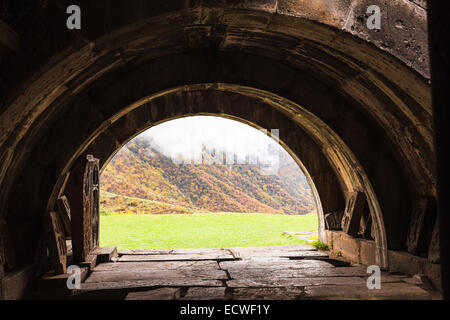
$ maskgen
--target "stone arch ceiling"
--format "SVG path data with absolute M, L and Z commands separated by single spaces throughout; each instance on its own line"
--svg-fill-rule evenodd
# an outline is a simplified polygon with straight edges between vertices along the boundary
M 1 91 L 3 104 L 0 108 L 0 180 L 1 186 L 0 211 L 18 215 L 25 209 L 6 204 L 24 185 L 18 179 L 37 169 L 53 177 L 70 155 L 57 153 L 54 145 L 45 159 L 38 155 L 52 129 L 60 127 L 61 115 L 67 115 L 71 107 L 75 118 L 78 103 L 89 103 L 93 106 L 86 119 L 108 119 L 131 102 L 149 94 L 187 84 L 214 82 L 234 83 L 268 91 L 302 105 L 338 133 L 363 165 L 373 183 L 385 217 L 388 239 L 394 248 L 401 248 L 406 232 L 404 228 L 395 236 L 399 224 L 407 225 L 413 200 L 417 196 L 435 195 L 428 60 L 426 41 L 426 13 L 423 3 L 403 0 L 385 2 L 356 0 L 330 1 L 135 1 L 116 1 L 107 7 L 101 1 L 71 1 L 83 8 L 82 32 L 55 31 L 51 38 L 43 38 L 40 44 L 24 43 L 24 54 L 38 48 L 34 60 L 26 62 L 20 54 L 2 60 L 1 71 L 18 70 Z M 376 32 L 365 29 L 364 10 L 371 4 L 379 4 L 383 13 L 382 31 Z M 64 22 L 65 1 L 58 1 L 49 12 L 59 18 L 42 22 L 48 29 L 55 20 Z M 141 67 L 147 68 L 147 75 L 134 82 L 133 73 Z M 87 120 L 82 130 L 92 131 L 99 122 Z M 383 185 L 383 174 L 393 179 L 392 185 Z M 42 205 L 35 210 L 45 208 L 46 199 L 34 200 Z M 103 96 L 91 97 L 88 92 L 102 92 Z M 31 67 L 24 70 L 18 67 L 21 63 Z M 41 182 L 27 180 L 37 187 Z M 46 43 L 48 52 L 41 52 Z

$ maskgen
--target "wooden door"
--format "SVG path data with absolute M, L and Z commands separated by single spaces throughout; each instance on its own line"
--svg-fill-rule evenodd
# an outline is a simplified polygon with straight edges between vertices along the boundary
M 85 238 L 87 242 L 86 244 L 89 252 L 98 247 L 99 241 L 99 160 L 90 155 L 88 155 L 83 181 L 83 206 L 84 214 L 90 222 L 90 228 L 87 229 L 87 234 Z
M 79 159 L 74 165 L 71 171 L 68 183 L 66 189 L 66 195 L 70 203 L 71 209 L 71 227 L 73 254 L 75 262 L 79 262 L 86 261 L 87 256 L 99 245 L 99 160 L 91 155 L 87 155 L 86 159 Z

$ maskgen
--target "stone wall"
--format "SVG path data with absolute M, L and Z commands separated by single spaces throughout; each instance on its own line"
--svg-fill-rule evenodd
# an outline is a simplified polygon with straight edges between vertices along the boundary
M 368 266 L 377 264 L 375 260 L 376 252 L 376 246 L 375 241 L 352 237 L 342 232 L 336 231 L 331 231 L 327 230 L 326 232 L 329 246 L 332 252 L 337 256 L 341 256 L 355 263 L 360 263 Z M 441 276 L 440 265 L 431 261 L 425 257 L 421 257 L 402 251 L 388 250 L 389 264 L 388 270 L 392 272 L 399 272 L 411 276 L 419 274 L 427 276 L 436 290 L 442 291 Z
M 426 14 L 423 2 L 346 0 L 320 1 L 148 1 L 144 0 L 124 1 L 113 0 L 107 8 L 99 1 L 69 1 L 83 9 L 83 27 L 79 32 L 64 29 L 68 1 L 38 2 L 24 6 L 26 0 L 6 0 L 0 16 L 20 37 L 20 50 L 1 57 L 0 68 L 0 219 L 7 222 L 19 265 L 34 262 L 41 237 L 41 218 L 46 211 L 55 209 L 54 197 L 60 192 L 61 181 L 88 149 L 105 161 L 134 133 L 128 128 L 152 125 L 162 120 L 204 112 L 239 118 L 254 124 L 283 129 L 285 145 L 303 162 L 318 190 L 324 213 L 343 210 L 351 192 L 363 192 L 369 201 L 369 212 L 375 226 L 378 255 L 384 265 L 388 263 L 388 249 L 405 251 L 411 218 L 416 198 L 436 198 L 436 183 L 428 60 Z M 380 32 L 367 30 L 365 10 L 369 4 L 378 4 L 382 10 L 382 28 Z M 180 88 L 190 88 L 199 84 L 212 86 L 187 95 Z M 243 97 L 253 100 L 242 109 L 235 105 Z M 219 87 L 225 84 L 235 86 L 233 90 Z M 217 92 L 227 92 L 219 100 Z

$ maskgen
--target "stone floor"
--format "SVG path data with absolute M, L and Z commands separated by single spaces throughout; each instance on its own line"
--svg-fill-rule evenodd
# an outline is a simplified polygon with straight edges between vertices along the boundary
M 345 261 L 332 258 L 326 253 L 318 251 L 311 245 L 296 246 L 258 247 L 219 249 L 134 250 L 119 252 L 119 257 L 113 262 L 102 263 L 96 266 L 90 275 L 82 284 L 81 289 L 72 293 L 71 299 L 125 299 L 130 300 L 213 299 L 217 300 L 229 299 L 244 300 L 279 299 L 436 299 L 440 296 L 429 287 L 420 276 L 411 277 L 383 272 L 381 276 L 381 289 L 369 290 L 366 285 L 368 276 L 367 267 L 360 265 L 352 265 Z

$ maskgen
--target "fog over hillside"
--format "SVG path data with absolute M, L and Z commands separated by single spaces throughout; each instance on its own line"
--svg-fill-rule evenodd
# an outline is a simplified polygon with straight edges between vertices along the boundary
M 278 143 L 277 129 L 273 128 L 272 130 L 256 129 L 246 124 L 225 118 L 210 116 L 193 116 L 172 120 L 153 127 L 143 133 L 138 137 L 152 140 L 152 146 L 166 156 L 175 160 L 180 157 L 188 161 L 192 161 L 197 163 L 201 162 L 204 145 L 210 150 L 230 155 L 235 155 L 239 164 L 248 163 L 245 159 L 257 160 L 261 163 L 277 163 L 278 153 L 285 153 L 285 151 Z M 273 139 L 269 138 L 265 133 L 272 133 Z
M 292 158 L 276 141 L 276 130 L 274 139 L 247 125 L 232 120 L 206 116 L 177 119 L 155 126 L 132 140 L 114 157 L 102 174 L 101 181 L 103 190 L 108 192 L 108 198 L 103 199 L 102 204 L 114 211 L 131 210 L 118 205 L 117 195 L 150 200 L 152 209 L 146 208 L 142 201 L 132 211 L 139 211 L 163 213 L 190 213 L 198 211 L 221 212 L 258 212 L 284 214 L 305 214 L 314 210 L 313 197 L 305 176 Z M 124 205 L 128 207 L 128 201 L 122 201 Z

